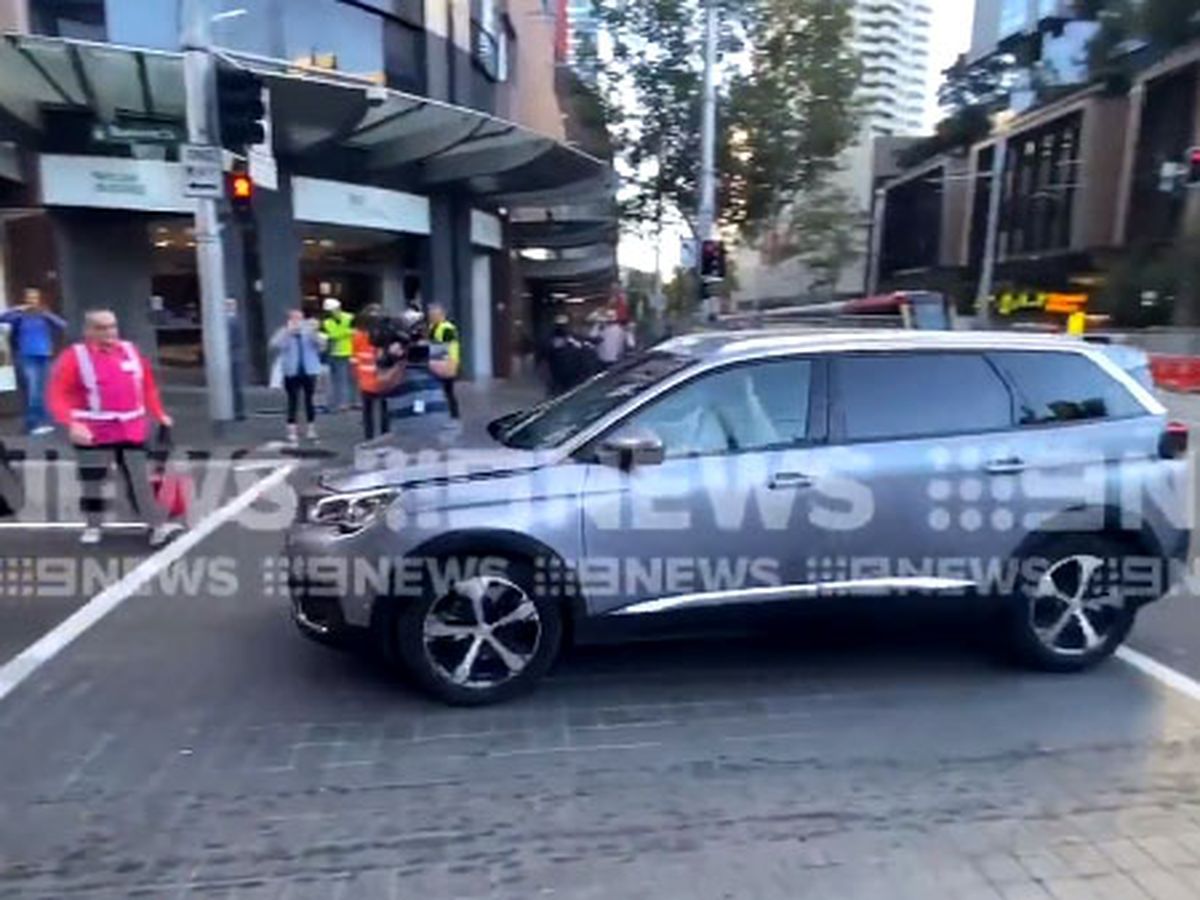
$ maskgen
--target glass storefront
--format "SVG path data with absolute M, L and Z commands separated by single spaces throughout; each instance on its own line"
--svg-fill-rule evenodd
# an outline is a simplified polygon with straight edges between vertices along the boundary
M 337 298 L 346 310 L 355 313 L 374 303 L 395 310 L 401 309 L 418 292 L 425 239 L 416 236 L 327 225 L 300 225 L 302 243 L 301 270 L 303 302 L 308 313 L 318 315 L 324 299 Z
M 213 44 L 235 51 L 329 69 L 419 92 L 424 84 L 424 35 L 422 19 L 408 3 L 376 3 L 378 11 L 337 0 L 210 0 Z M 53 36 L 114 43 L 120 45 L 172 50 L 180 48 L 180 0 L 30 0 L 34 32 Z

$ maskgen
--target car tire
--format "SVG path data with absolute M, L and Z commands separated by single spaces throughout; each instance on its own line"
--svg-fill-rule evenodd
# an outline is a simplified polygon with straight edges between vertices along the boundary
M 393 619 L 395 647 L 401 662 L 425 691 L 450 705 L 481 706 L 506 701 L 531 690 L 544 676 L 557 657 L 562 640 L 564 621 L 558 599 L 535 590 L 532 568 L 525 560 L 508 560 L 501 573 L 491 570 L 446 587 L 428 579 L 420 597 L 408 601 Z M 457 571 L 471 571 L 467 566 L 459 566 Z
M 1021 572 L 1014 595 L 1005 607 L 1009 644 L 1018 662 L 1027 667 L 1048 672 L 1067 673 L 1088 670 L 1112 655 L 1128 636 L 1134 624 L 1138 605 L 1128 597 L 1120 580 L 1122 561 L 1132 554 L 1129 544 L 1106 536 L 1066 535 L 1039 542 L 1035 551 L 1021 555 Z

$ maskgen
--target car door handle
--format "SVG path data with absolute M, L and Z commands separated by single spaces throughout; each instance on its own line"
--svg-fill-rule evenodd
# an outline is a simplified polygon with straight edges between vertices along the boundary
M 771 477 L 769 484 L 770 489 L 775 490 L 798 489 L 810 488 L 813 484 L 812 477 L 802 473 L 780 473 Z
M 1027 467 L 1025 461 L 1019 458 L 1014 457 L 1000 460 L 995 460 L 987 464 L 986 470 L 989 474 L 998 476 L 1005 475 L 1013 475 L 1023 473 Z

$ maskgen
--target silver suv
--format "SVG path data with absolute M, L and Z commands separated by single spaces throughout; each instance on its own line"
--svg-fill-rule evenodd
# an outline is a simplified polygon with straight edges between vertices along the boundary
M 950 595 L 995 605 L 997 623 L 1022 661 L 1053 671 L 1079 671 L 1107 657 L 1127 637 L 1140 606 L 1165 594 L 1188 549 L 1186 433 L 1169 422 L 1159 400 L 1100 350 L 1066 338 L 967 333 L 813 332 L 705 334 L 673 340 L 607 371 L 564 397 L 492 422 L 490 447 L 411 454 L 378 446 L 362 454 L 355 469 L 323 474 L 288 536 L 294 616 L 303 633 L 329 644 L 363 632 L 435 694 L 450 703 L 481 704 L 513 696 L 544 676 L 566 639 L 585 641 L 616 621 L 637 631 L 696 610 L 828 601 L 850 605 L 863 595 Z

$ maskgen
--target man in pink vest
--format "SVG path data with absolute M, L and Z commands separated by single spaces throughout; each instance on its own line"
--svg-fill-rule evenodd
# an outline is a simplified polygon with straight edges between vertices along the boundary
M 85 340 L 66 349 L 55 362 L 48 391 L 48 406 L 54 418 L 68 429 L 70 440 L 77 452 L 81 490 L 81 505 L 86 521 L 83 544 L 98 544 L 104 509 L 104 484 L 114 463 L 121 473 L 129 499 L 151 530 L 150 543 L 155 547 L 167 542 L 181 527 L 167 522 L 165 513 L 154 497 L 147 461 L 149 418 L 169 428 L 173 422 L 163 409 L 151 366 L 133 344 L 120 340 L 116 315 L 108 310 L 92 310 L 85 315 Z

